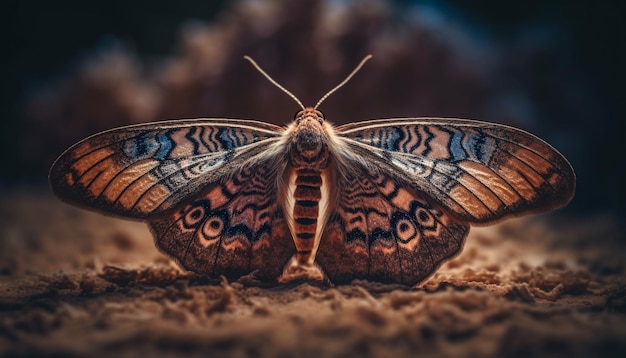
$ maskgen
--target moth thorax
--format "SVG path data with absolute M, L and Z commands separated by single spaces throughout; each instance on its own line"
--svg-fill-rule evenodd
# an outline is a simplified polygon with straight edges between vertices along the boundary
M 317 119 L 309 119 L 307 118 L 300 121 L 296 129 L 293 134 L 290 149 L 290 156 L 291 164 L 295 169 L 304 168 L 308 168 L 323 169 L 327 167 L 329 159 L 328 137 L 321 124 Z

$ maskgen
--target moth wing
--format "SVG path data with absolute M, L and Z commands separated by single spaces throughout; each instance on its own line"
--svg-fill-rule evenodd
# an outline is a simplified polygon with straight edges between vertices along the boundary
M 53 192 L 63 200 L 75 205 L 105 214 L 131 219 L 145 219 L 173 208 L 199 192 L 207 185 L 217 182 L 251 157 L 263 151 L 277 140 L 283 128 L 256 121 L 221 119 L 196 119 L 167 121 L 122 127 L 96 134 L 72 146 L 57 159 L 50 170 L 49 179 Z
M 175 258 L 181 266 L 188 270 L 213 277 L 221 275 L 234 278 L 256 271 L 259 278 L 267 280 L 275 280 L 282 272 L 284 266 L 295 253 L 295 247 L 285 219 L 277 200 L 277 173 L 275 161 L 259 159 L 241 167 L 231 173 L 220 182 L 207 187 L 203 193 L 181 208 L 148 219 L 148 223 L 159 249 Z
M 575 175 L 571 166 L 559 152 L 541 139 L 522 130 L 503 125 L 469 120 L 426 118 L 406 118 L 368 121 L 341 126 L 336 129 L 344 146 L 362 160 L 373 161 L 389 172 L 394 172 L 415 192 L 423 192 L 457 217 L 475 224 L 491 223 L 506 217 L 518 216 L 526 213 L 544 211 L 563 206 L 572 199 L 575 188 Z
M 446 260 L 456 255 L 461 249 L 469 230 L 469 224 L 450 215 L 440 204 L 423 193 L 414 189 L 391 171 L 375 166 L 369 166 L 347 159 L 347 165 L 340 173 L 339 189 L 340 196 L 334 211 L 325 226 L 323 237 L 316 256 L 317 262 L 332 281 L 336 283 L 348 283 L 356 278 L 391 283 L 414 285 L 428 277 Z

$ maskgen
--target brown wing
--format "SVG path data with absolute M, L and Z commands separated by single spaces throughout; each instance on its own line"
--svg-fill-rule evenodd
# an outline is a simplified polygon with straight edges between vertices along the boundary
M 228 176 L 221 182 L 208 187 L 204 193 L 198 196 L 189 204 L 172 212 L 148 219 L 148 223 L 155 237 L 155 243 L 159 249 L 175 258 L 185 269 L 212 277 L 223 275 L 230 278 L 234 278 L 256 271 L 260 279 L 275 280 L 281 273 L 286 263 L 296 252 L 288 227 L 277 202 L 276 172 L 271 169 L 268 162 L 261 162 L 243 167 Z
M 575 176 L 572 168 L 565 158 L 547 143 L 527 132 L 508 126 L 477 121 L 429 118 L 410 118 L 367 121 L 337 127 L 338 134 L 345 145 L 356 155 L 394 172 L 408 183 L 416 191 L 424 192 L 457 217 L 475 224 L 486 224 L 508 217 L 547 210 L 563 206 L 571 200 L 575 187 Z
M 456 255 L 461 249 L 469 230 L 468 224 L 455 218 L 446 212 L 443 207 L 422 193 L 413 190 L 392 173 L 379 168 L 370 168 L 354 163 L 349 169 L 341 171 L 340 196 L 336 210 L 327 223 L 317 254 L 317 261 L 333 283 L 347 283 L 357 278 L 382 282 L 414 285 L 429 276 L 446 260 Z
M 123 127 L 96 134 L 74 145 L 61 155 L 51 168 L 49 179 L 53 191 L 63 200 L 90 210 L 130 219 L 143 219 L 171 209 L 202 191 L 205 186 L 218 181 L 251 157 L 262 152 L 276 140 L 282 131 L 281 127 L 254 121 L 222 119 L 196 119 L 168 121 Z

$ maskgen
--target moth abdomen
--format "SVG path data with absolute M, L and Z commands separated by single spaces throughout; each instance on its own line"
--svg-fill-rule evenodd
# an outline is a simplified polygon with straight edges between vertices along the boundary
M 310 260 L 312 251 L 315 249 L 315 240 L 319 223 L 318 220 L 320 213 L 320 201 L 322 198 L 322 192 L 321 188 L 323 183 L 321 173 L 321 171 L 312 169 L 301 169 L 295 171 L 295 188 L 293 192 L 293 197 L 294 201 L 292 217 L 293 219 L 294 239 L 297 252 L 296 257 L 298 263 L 304 264 Z

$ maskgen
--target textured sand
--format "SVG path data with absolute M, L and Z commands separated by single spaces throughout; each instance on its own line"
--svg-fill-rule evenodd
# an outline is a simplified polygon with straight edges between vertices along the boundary
M 416 288 L 355 282 L 351 285 L 330 287 L 312 282 L 269 287 L 246 276 L 236 282 L 199 277 L 182 271 L 155 249 L 146 225 L 107 218 L 61 204 L 43 189 L 19 190 L 3 195 L 1 210 L 2 224 L 0 243 L 0 355 L 7 356 L 223 356 L 312 356 L 492 356 L 622 356 L 626 350 L 626 280 L 624 274 L 624 240 L 616 224 L 608 217 L 580 220 L 549 217 L 511 220 L 494 227 L 473 229 L 462 254 L 442 267 L 434 276 Z

